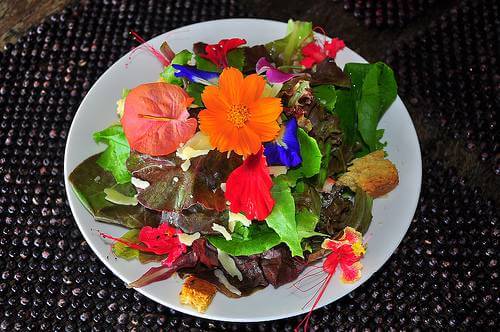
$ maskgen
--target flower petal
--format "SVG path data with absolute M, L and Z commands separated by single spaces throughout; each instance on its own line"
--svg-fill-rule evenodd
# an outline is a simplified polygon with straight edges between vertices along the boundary
M 200 56 L 209 60 L 215 64 L 220 68 L 224 68 L 227 67 L 227 53 L 233 49 L 237 48 L 237 47 L 246 43 L 246 40 L 238 38 L 234 38 L 230 39 L 225 39 L 221 40 L 216 44 L 205 45 L 205 54 L 199 54 Z
M 261 74 L 265 72 L 269 69 L 275 67 L 264 57 L 262 57 L 257 61 L 256 66 L 256 72 L 257 74 Z
M 175 85 L 156 82 L 158 83 L 151 83 L 143 84 L 131 90 L 125 101 L 125 109 L 121 122 L 126 136 L 131 148 L 140 152 L 156 156 L 169 154 L 175 151 L 181 143 L 185 143 L 190 138 L 194 135 L 197 125 L 196 119 L 190 118 L 186 108 L 192 101 L 183 89 Z
M 300 147 L 297 135 L 298 124 L 295 118 L 291 118 L 285 125 L 281 135 L 283 137 L 278 137 L 274 142 L 266 143 L 264 153 L 265 153 L 268 164 L 273 165 L 283 165 L 289 167 L 297 167 L 302 161 L 300 154 Z
M 241 91 L 241 104 L 248 105 L 259 99 L 262 95 L 266 83 L 264 79 L 260 76 L 256 74 L 252 74 L 244 78 L 243 85 Z
M 278 83 L 282 83 L 286 82 L 295 77 L 302 74 L 296 74 L 286 73 L 274 68 L 271 68 L 267 70 L 266 75 L 268 82 L 273 84 Z
M 341 262 L 340 261 L 340 265 L 342 272 L 340 280 L 344 283 L 353 283 L 357 281 L 361 278 L 361 270 L 363 266 L 362 265 L 359 261 L 357 261 L 352 264 L 348 264 Z
M 226 198 L 230 203 L 230 211 L 234 213 L 244 213 L 248 219 L 264 220 L 270 213 L 274 205 L 274 201 L 271 195 L 272 182 L 263 153 L 263 147 L 256 153 L 246 158 L 242 165 L 234 170 L 229 176 L 226 183 Z
M 244 83 L 242 82 L 244 81 L 243 74 L 239 70 L 235 68 L 231 67 L 224 69 L 220 76 L 219 81 L 219 87 L 221 94 L 225 96 L 228 102 L 232 105 L 239 105 L 241 102 L 241 89 Z
M 211 85 L 218 77 L 220 73 L 200 70 L 195 67 L 189 66 L 185 66 L 176 64 L 172 64 L 172 67 L 176 70 L 174 74 L 176 77 L 185 78 L 192 82 L 198 83 L 206 85 Z
M 329 42 L 325 42 L 324 46 L 326 53 L 329 57 L 334 58 L 336 57 L 337 53 L 345 47 L 345 45 L 344 41 L 338 38 L 334 38 Z

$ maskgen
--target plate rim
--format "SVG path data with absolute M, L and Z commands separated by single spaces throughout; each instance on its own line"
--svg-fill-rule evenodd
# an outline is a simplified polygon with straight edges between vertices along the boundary
M 110 271 L 124 283 L 126 279 L 112 264 L 113 260 L 107 260 L 99 251 L 87 233 L 82 229 L 81 225 L 82 221 L 74 213 L 75 207 L 70 197 L 72 190 L 69 181 L 68 159 L 69 141 L 78 119 L 83 113 L 82 107 L 93 91 L 97 87 L 99 82 L 105 80 L 114 66 L 118 66 L 121 59 L 129 57 L 133 54 L 133 49 L 118 59 L 102 73 L 85 95 L 73 117 L 70 128 L 68 131 L 64 152 L 64 178 L 66 198 L 71 210 L 71 214 L 80 232 L 92 251 Z M 399 240 L 395 242 L 395 245 L 388 250 L 381 265 L 368 275 L 361 281 L 357 282 L 355 287 L 336 299 L 328 299 L 316 307 L 315 310 L 330 304 L 342 298 L 362 285 L 384 266 L 395 252 L 405 237 L 415 215 L 421 193 L 422 175 L 422 159 L 420 141 L 412 117 L 398 94 L 394 103 L 400 102 L 410 120 L 410 134 L 415 137 L 417 154 L 417 167 L 418 173 L 415 175 L 417 179 L 417 194 L 413 202 L 408 205 L 412 207 L 412 215 Z M 187 307 L 174 303 L 167 303 L 155 295 L 149 293 L 143 288 L 133 288 L 146 297 L 158 303 L 167 307 L 191 316 L 208 319 L 231 322 L 261 322 L 282 319 L 297 316 L 308 312 L 309 310 L 300 309 L 282 314 L 278 314 L 262 317 L 231 317 L 209 314 L 198 313 Z M 225 18 L 205 21 L 182 26 L 157 35 L 147 41 L 149 43 L 154 40 L 165 37 L 166 34 L 173 33 L 181 29 L 186 29 L 193 26 L 210 25 L 219 22 L 239 22 L 248 24 L 262 22 L 286 25 L 286 22 L 268 19 L 252 18 Z M 350 48 L 346 47 L 348 49 L 367 62 L 366 59 Z M 316 32 L 316 35 L 325 36 Z

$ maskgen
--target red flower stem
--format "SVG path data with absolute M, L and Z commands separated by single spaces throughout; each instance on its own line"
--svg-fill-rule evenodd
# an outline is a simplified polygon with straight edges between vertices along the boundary
M 164 65 L 162 66 L 167 66 L 171 63 L 170 62 L 165 56 L 149 44 L 140 36 L 134 31 L 130 31 L 130 34 L 139 42 L 146 46 L 147 49 Z
M 333 273 L 330 273 L 326 279 L 326 280 L 319 293 L 318 296 L 315 301 L 309 312 L 305 317 L 294 330 L 295 332 L 299 332 L 300 327 L 303 325 L 303 331 L 306 332 L 308 329 L 309 325 L 309 321 L 313 311 L 319 302 L 319 301 L 323 295 L 333 276 Z
M 107 234 L 103 233 L 98 233 L 104 238 L 110 239 L 123 244 L 131 248 L 146 252 L 155 253 L 155 250 L 142 246 L 136 244 L 122 239 L 121 238 L 117 238 Z

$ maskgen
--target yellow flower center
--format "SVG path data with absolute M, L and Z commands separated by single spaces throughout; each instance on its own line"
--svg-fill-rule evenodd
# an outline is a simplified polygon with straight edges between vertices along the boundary
M 231 106 L 227 115 L 227 119 L 232 123 L 233 123 L 235 127 L 239 128 L 243 127 L 243 126 L 250 116 L 250 113 L 247 106 L 239 104 L 237 105 L 231 105 Z
M 365 254 L 366 250 L 361 241 L 356 241 L 351 247 L 353 251 L 354 254 L 359 257 Z

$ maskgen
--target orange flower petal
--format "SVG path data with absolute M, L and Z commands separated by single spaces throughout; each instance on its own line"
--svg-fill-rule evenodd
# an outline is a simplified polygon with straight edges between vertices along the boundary
M 226 97 L 227 101 L 232 105 L 236 105 L 241 104 L 241 92 L 244 82 L 243 74 L 236 68 L 229 67 L 223 70 L 219 78 L 219 88 L 222 95 Z
M 340 279 L 342 283 L 353 283 L 357 281 L 361 278 L 361 270 L 363 266 L 360 262 L 356 262 L 352 264 L 351 265 L 340 262 L 341 271 L 342 271 Z
M 224 97 L 221 92 L 219 88 L 215 86 L 206 86 L 201 96 L 203 102 L 207 109 L 216 110 L 222 113 L 225 111 L 229 110 L 230 106 L 229 102 Z
M 260 137 L 250 128 L 247 126 L 243 126 L 245 127 L 240 128 L 238 138 L 238 144 L 235 150 L 237 154 L 245 155 L 245 156 L 259 152 L 261 145 Z
M 281 99 L 272 97 L 268 97 L 264 98 L 260 98 L 256 100 L 252 103 L 248 105 L 251 116 L 251 120 L 255 122 L 265 123 L 269 122 L 276 121 L 282 112 Z
M 265 82 L 264 78 L 256 74 L 252 74 L 244 78 L 244 80 L 241 95 L 241 103 L 246 105 L 250 105 L 261 97 L 265 86 Z

